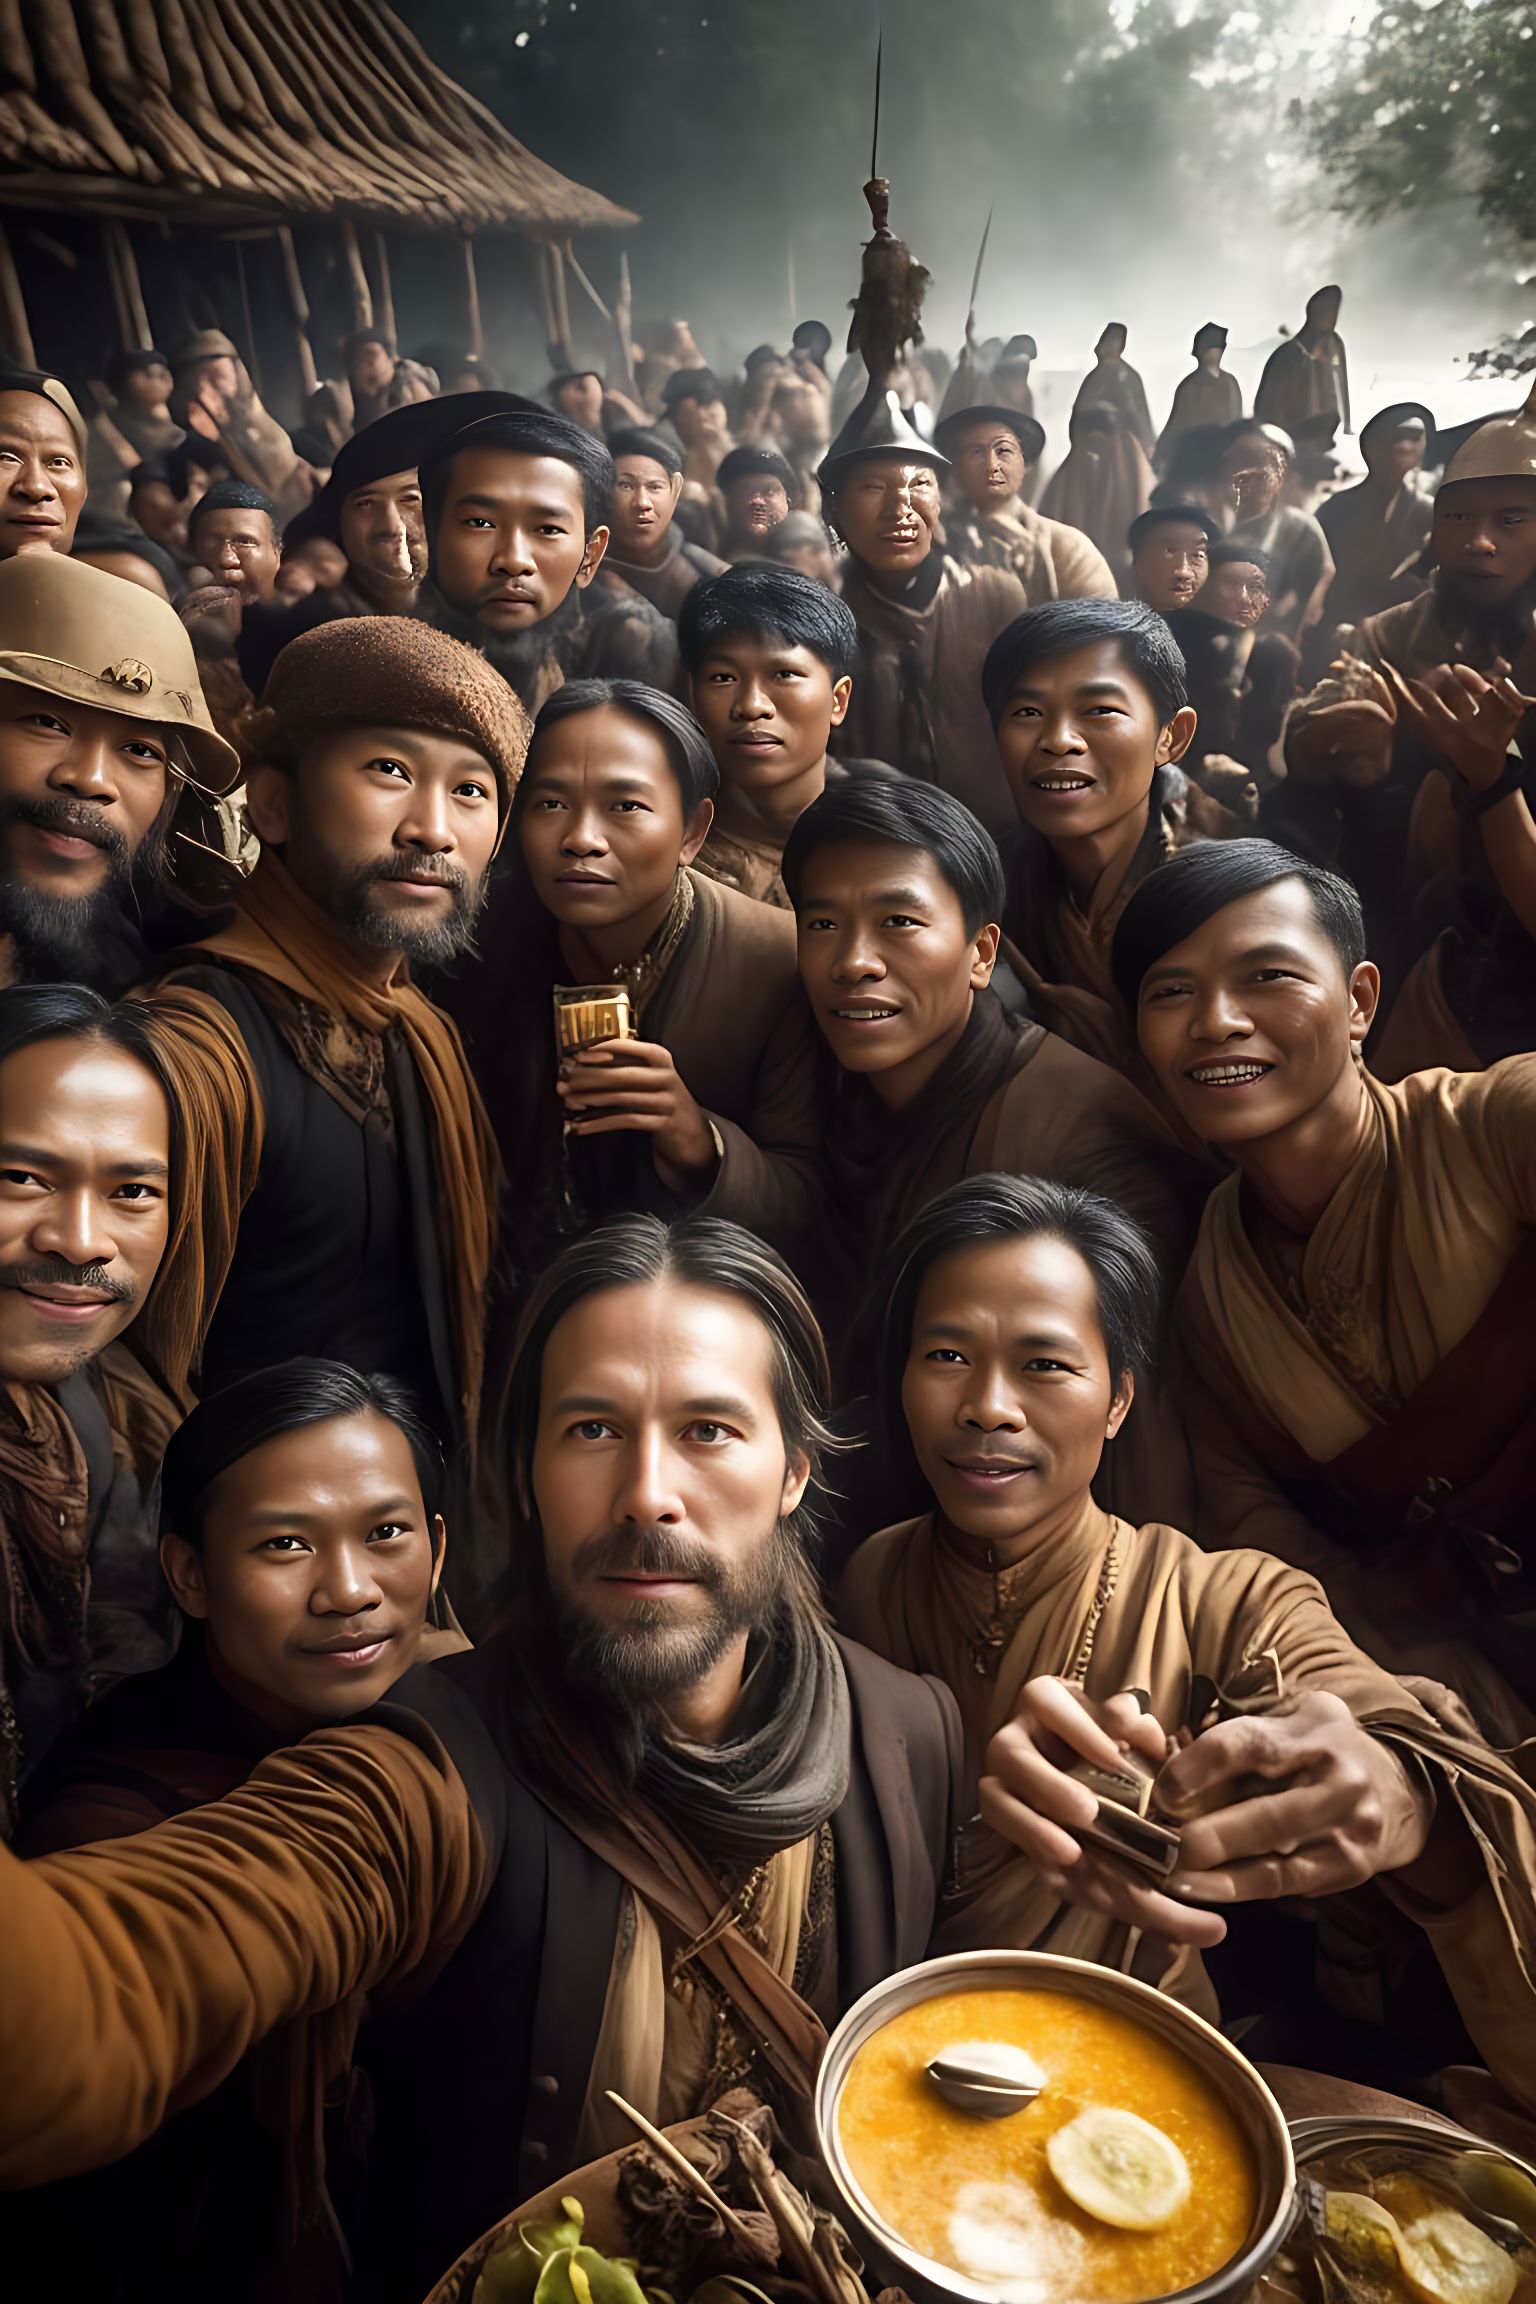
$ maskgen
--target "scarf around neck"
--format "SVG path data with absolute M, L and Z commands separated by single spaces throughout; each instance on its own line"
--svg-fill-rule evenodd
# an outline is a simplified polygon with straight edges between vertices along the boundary
M 398 1027 L 420 1082 L 430 1120 L 438 1230 L 452 1291 L 456 1353 L 467 1432 L 475 1431 L 482 1381 L 486 1294 L 494 1252 L 500 1166 L 495 1142 L 455 1025 L 411 981 L 403 955 L 385 983 L 367 977 L 333 922 L 293 878 L 279 856 L 267 849 L 236 897 L 232 922 L 194 948 L 261 973 L 300 999 L 380 1038 Z M 317 1070 L 312 1076 L 331 1093 L 337 1092 L 329 1075 Z

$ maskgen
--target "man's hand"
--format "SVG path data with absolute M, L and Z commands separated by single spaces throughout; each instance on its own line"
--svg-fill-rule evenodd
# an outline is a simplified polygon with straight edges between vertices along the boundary
M 1181 1858 L 1170 1885 L 1176 1895 L 1209 1904 L 1332 1894 L 1415 1863 L 1425 1849 L 1434 1807 L 1392 1751 L 1357 1725 L 1342 1698 L 1312 1690 L 1293 1698 L 1275 1712 L 1220 1722 L 1178 1753 L 1156 1779 L 1153 1810 L 1181 1828 Z
M 718 1162 L 715 1138 L 706 1116 L 679 1077 L 670 1051 L 661 1045 L 628 1039 L 607 1042 L 564 1060 L 556 1087 L 572 1134 L 587 1137 L 628 1129 L 652 1135 L 652 1157 L 662 1182 L 674 1192 L 696 1192 L 712 1181 Z
M 1363 790 L 1384 780 L 1391 769 L 1398 708 L 1394 692 L 1378 670 L 1346 655 L 1336 661 L 1313 694 L 1322 700 L 1292 714 L 1285 731 L 1285 758 L 1288 771 L 1300 781 L 1314 784 L 1332 782 Z
M 985 1822 L 1029 1856 L 1045 1885 L 1066 1903 L 1091 1909 L 1168 1941 L 1206 1947 L 1219 1943 L 1227 1929 L 1217 1914 L 1196 1909 L 1150 1887 L 1126 1867 L 1084 1848 L 1071 1834 L 1094 1822 L 1098 1803 L 1092 1790 L 1066 1772 L 1080 1758 L 1108 1769 L 1123 1769 L 1128 1750 L 1155 1764 L 1165 1760 L 1170 1748 L 1165 1732 L 1130 1693 L 1099 1703 L 1065 1680 L 1041 1676 L 1024 1685 L 1013 1717 L 993 1738 L 985 1756 L 979 1803 Z
M 1463 663 L 1436 666 L 1419 678 L 1405 680 L 1394 671 L 1392 677 L 1399 696 L 1403 718 L 1443 757 L 1475 794 L 1490 789 L 1504 771 L 1510 745 L 1526 712 L 1536 708 L 1536 697 L 1526 695 L 1514 684 L 1507 661 L 1496 659 L 1490 680 Z

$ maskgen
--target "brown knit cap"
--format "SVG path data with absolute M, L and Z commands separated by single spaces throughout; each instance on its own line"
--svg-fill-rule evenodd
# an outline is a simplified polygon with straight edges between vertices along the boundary
M 413 618 L 363 615 L 329 622 L 294 638 L 279 652 L 258 705 L 241 728 L 241 748 L 248 766 L 263 755 L 289 751 L 315 731 L 356 725 L 419 728 L 457 736 L 480 751 L 497 776 L 503 818 L 523 768 L 531 734 L 530 718 L 509 684 L 475 650 Z

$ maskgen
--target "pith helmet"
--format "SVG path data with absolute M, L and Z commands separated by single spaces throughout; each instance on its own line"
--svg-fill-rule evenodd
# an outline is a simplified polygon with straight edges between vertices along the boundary
M 1493 418 L 1478 427 L 1454 454 L 1443 475 L 1442 487 L 1466 480 L 1498 478 L 1536 479 L 1536 383 L 1522 408 L 1512 415 Z
M 191 769 L 173 760 L 174 771 L 218 796 L 240 782 L 238 753 L 216 732 L 203 694 L 190 636 L 172 606 L 143 587 L 56 553 L 20 554 L 0 563 L 0 680 L 156 724 L 182 740 Z

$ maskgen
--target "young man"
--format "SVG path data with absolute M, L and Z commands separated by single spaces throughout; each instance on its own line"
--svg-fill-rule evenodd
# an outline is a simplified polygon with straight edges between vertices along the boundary
M 721 462 L 715 480 L 725 510 L 719 551 L 727 563 L 764 555 L 773 532 L 797 505 L 795 474 L 784 457 L 772 448 L 737 446 Z
M 840 753 L 883 760 L 909 777 L 940 786 L 966 804 L 996 834 L 1007 829 L 1011 813 L 979 697 L 979 668 L 992 639 L 1025 605 L 1024 587 L 1007 569 L 963 566 L 942 553 L 936 541 L 941 519 L 940 485 L 950 463 L 908 424 L 894 393 L 865 393 L 819 471 L 827 518 L 849 549 L 842 592 L 860 630 L 859 659 L 851 708 L 843 724 Z
M 1204 1182 L 1152 1109 L 1124 1078 L 1036 1024 L 1009 1016 L 991 985 L 999 944 L 1004 878 L 995 845 L 973 817 L 944 793 L 894 780 L 858 779 L 824 795 L 801 817 L 786 846 L 783 875 L 796 910 L 801 978 L 831 1061 L 821 1071 L 823 1201 L 814 1280 L 849 1393 L 869 1393 L 869 1288 L 889 1239 L 935 1194 L 965 1176 L 997 1169 L 1089 1182 L 1130 1209 L 1149 1227 L 1170 1275 L 1183 1267 Z M 1181 1438 L 1166 1420 L 1149 1417 L 1133 1438 L 1134 1468 L 1171 1516 L 1188 1511 L 1188 1482 Z
M 993 643 L 982 673 L 983 694 L 1019 824 L 1011 850 L 1006 922 L 1015 962 L 1040 1018 L 1087 1053 L 1139 1075 L 1134 1029 L 1116 996 L 1109 962 L 1114 927 L 1132 892 L 1178 843 L 1188 829 L 1175 808 L 1172 771 L 1189 750 L 1197 728 L 1185 687 L 1183 662 L 1165 620 L 1140 602 L 1084 601 L 1045 605 L 1017 620 Z
M 276 661 L 248 752 L 247 811 L 263 846 L 254 873 L 237 891 L 232 922 L 182 952 L 146 997 L 233 1018 L 246 1052 L 245 1096 L 263 1131 L 260 1165 L 205 1355 L 209 1388 L 302 1352 L 376 1367 L 413 1385 L 458 1458 L 476 1428 L 498 1174 L 494 1146 L 453 1025 L 411 981 L 414 967 L 435 968 L 468 948 L 527 743 L 526 721 L 509 690 L 473 653 L 407 619 L 362 617 L 325 625 L 291 642 Z
M 1120 919 L 1114 971 L 1146 1058 L 1182 1121 L 1233 1167 L 1211 1198 L 1178 1306 L 1204 1537 L 1259 1546 L 1321 1575 L 1339 1615 L 1383 1663 L 1451 1678 L 1499 1745 L 1529 1731 L 1536 1686 L 1525 1464 L 1536 1422 L 1536 1372 L 1528 1307 L 1536 1192 L 1536 1058 L 1519 1055 L 1480 1074 L 1423 1073 L 1386 1087 L 1360 1061 L 1381 988 L 1349 884 L 1265 842 L 1237 841 L 1193 847 L 1146 881 Z
M 1176 503 L 1152 506 L 1131 523 L 1128 535 L 1134 596 L 1165 617 L 1191 605 L 1204 586 L 1208 572 L 1210 547 L 1220 533 L 1217 523 L 1199 505 Z
M 614 468 L 610 518 L 611 544 L 595 577 L 598 589 L 634 590 L 661 614 L 676 622 L 690 590 L 703 579 L 721 574 L 727 563 L 683 537 L 673 520 L 683 488 L 683 460 L 676 447 L 659 433 L 630 429 L 615 434 L 609 444 Z
M 757 566 L 735 569 L 695 588 L 684 605 L 678 637 L 694 710 L 713 751 L 721 779 L 709 835 L 694 861 L 696 871 L 763 902 L 788 909 L 780 868 L 784 843 L 803 810 L 847 772 L 828 760 L 827 742 L 848 711 L 859 637 L 849 608 L 817 583 L 787 568 Z
M 1111 406 L 1120 413 L 1130 434 L 1147 458 L 1152 456 L 1156 438 L 1141 376 L 1124 358 L 1128 331 L 1122 323 L 1108 324 L 1095 347 L 1095 365 L 1080 385 L 1074 404 L 1073 415 L 1086 408 Z
M 191 1024 L 181 1033 L 132 1002 L 113 1008 L 81 986 L 39 985 L 0 991 L 0 1532 L 0 1838 L 13 1827 L 21 1782 L 100 1686 L 165 1660 L 171 1630 L 147 1503 L 164 1444 L 174 1428 L 233 1243 L 234 1210 L 247 1183 L 249 1149 L 231 1086 L 237 1056 L 228 1030 Z
M 1217 324 L 1207 324 L 1198 329 L 1191 349 L 1197 365 L 1177 386 L 1169 416 L 1157 443 L 1152 462 L 1159 473 L 1166 468 L 1173 443 L 1184 433 L 1203 427 L 1228 426 L 1243 415 L 1242 391 L 1237 379 L 1224 370 L 1222 359 L 1228 340 L 1228 330 Z
M 506 1445 L 523 1524 L 514 1552 L 518 1613 L 477 1652 L 407 1675 L 381 1710 L 267 1759 L 235 1797 L 131 1840 L 26 1865 L 0 1858 L 0 2179 L 14 2189 L 123 2152 L 153 2128 L 164 2107 L 205 2096 L 251 2042 L 330 2009 L 335 2021 L 289 2034 L 306 2089 L 350 2042 L 365 1993 L 376 1995 L 366 2052 L 374 2118 L 368 2182 L 350 2226 L 356 2282 L 378 2304 L 416 2304 L 443 2267 L 517 2197 L 627 2139 L 603 2092 L 614 2085 L 654 2121 L 673 2122 L 749 2076 L 797 2115 L 809 2102 L 828 2026 L 866 1988 L 927 1952 L 947 1871 L 960 1726 L 949 1694 L 830 1636 L 807 1554 L 806 1494 L 821 1467 L 827 1407 L 825 1354 L 805 1297 L 768 1250 L 730 1225 L 629 1216 L 569 1249 L 529 1300 L 508 1394 Z
M 1417 596 L 1426 582 L 1419 567 L 1433 527 L 1432 499 L 1419 477 L 1425 462 L 1434 463 L 1435 419 L 1423 404 L 1395 404 L 1377 412 L 1362 429 L 1358 445 L 1366 465 L 1366 477 L 1352 487 L 1328 495 L 1317 516 L 1336 562 L 1336 577 L 1328 599 L 1328 617 L 1338 624 L 1353 624 Z
M 606 554 L 613 467 L 607 448 L 578 423 L 530 406 L 474 416 L 435 444 L 420 462 L 429 562 L 416 611 L 424 620 L 479 651 L 514 690 L 531 716 L 565 679 L 610 673 L 672 685 L 676 676 L 675 639 L 665 621 L 641 597 L 605 597 L 596 617 L 583 616 L 583 597 Z
M 1008 568 L 1020 580 L 1030 604 L 1062 597 L 1116 597 L 1115 581 L 1106 562 L 1086 534 L 1061 522 L 1048 520 L 1027 502 L 1023 490 L 1045 447 L 1045 431 L 1033 416 L 1005 406 L 972 405 L 945 416 L 935 428 L 935 444 L 950 461 L 954 502 L 945 524 L 946 537 L 957 560 Z
M 1273 575 L 1267 556 L 1245 538 L 1218 536 L 1207 553 L 1207 576 L 1199 598 L 1199 611 L 1251 633 L 1257 629 L 1269 607 L 1273 589 Z
M 182 440 L 183 432 L 168 410 L 174 383 L 167 358 L 156 349 L 118 351 L 106 364 L 105 383 L 111 398 L 110 410 L 100 406 L 91 419 L 87 448 L 86 477 L 94 511 L 103 519 L 121 519 L 128 511 L 129 475 L 145 460 L 161 461 Z
M 715 375 L 706 367 L 678 369 L 668 377 L 662 396 L 662 414 L 671 422 L 683 452 L 685 482 L 701 495 L 714 487 L 721 462 L 733 445 L 723 393 Z
M 1090 1489 L 1105 1444 L 1131 1416 L 1157 1331 L 1159 1274 L 1147 1241 L 1112 1204 L 1072 1186 L 997 1174 L 961 1183 L 939 1198 L 891 1245 L 880 1294 L 887 1307 L 881 1376 L 888 1445 L 911 1448 L 933 1500 L 926 1515 L 869 1539 L 846 1570 L 836 1602 L 839 1625 L 894 1663 L 943 1678 L 965 1718 L 969 1798 L 1006 1748 L 1014 1780 L 979 1787 L 984 1820 L 966 1828 L 942 1936 L 947 1949 L 1029 1946 L 1125 1968 L 1217 2014 L 1197 1952 L 1232 1932 L 1241 1952 L 1245 1903 L 1304 1893 L 1309 1904 L 1377 1880 L 1376 1928 L 1389 1938 L 1429 1936 L 1484 2054 L 1529 2102 L 1536 1998 L 1519 1967 L 1530 1922 L 1511 1913 L 1504 1876 L 1530 1879 L 1536 1805 L 1514 1772 L 1471 1737 L 1450 1732 L 1350 1642 L 1314 1579 L 1254 1551 L 1206 1553 L 1173 1527 L 1112 1518 Z M 1152 1817 L 1183 1828 L 1176 1870 L 1156 1887 L 1074 1836 L 1095 1819 L 1095 1795 L 1069 1772 L 1079 1761 L 1116 1769 L 1116 1744 L 1152 1774 Z M 1352 1966 L 1323 1981 L 1389 2030 L 1395 2055 L 1426 2023 L 1423 1988 L 1406 1990 L 1397 1958 L 1372 1966 L 1356 1941 Z M 1260 2007 L 1274 2024 L 1277 1977 L 1265 1970 Z M 1009 1841 L 992 1829 L 1008 1810 Z
M 0 559 L 43 552 L 69 554 L 87 491 L 86 465 L 88 442 L 84 420 L 70 393 L 57 378 L 0 361 Z
M 693 1207 L 743 1223 L 788 1253 L 800 1249 L 814 1210 L 816 1117 L 811 1072 L 813 1037 L 796 982 L 793 929 L 787 917 L 691 870 L 710 827 L 718 771 L 703 731 L 679 703 L 634 683 L 570 682 L 541 712 L 513 811 L 521 881 L 488 922 L 483 961 L 449 993 L 511 1171 L 510 1205 L 520 1269 L 539 1270 L 561 1238 L 588 1218 L 642 1206 Z M 627 986 L 631 1038 L 612 1037 L 562 1053 L 552 1025 L 551 998 L 560 986 Z
M 188 518 L 188 548 L 215 583 L 229 588 L 237 597 L 241 611 L 270 601 L 274 590 L 281 554 L 276 506 L 262 490 L 237 480 L 222 480 L 211 486 L 192 508 Z
M 143 931 L 161 896 L 172 823 L 187 783 L 209 796 L 225 793 L 240 779 L 238 756 L 213 729 L 187 632 L 169 604 L 118 578 L 50 553 L 20 555 L 0 570 L 0 981 L 76 981 L 111 995 L 140 979 L 148 963 Z
M 1255 420 L 1275 425 L 1295 436 L 1297 426 L 1319 416 L 1338 418 L 1346 432 L 1351 428 L 1346 356 L 1343 341 L 1337 332 L 1342 296 L 1339 286 L 1329 285 L 1309 298 L 1303 325 L 1268 357 L 1255 396 Z

